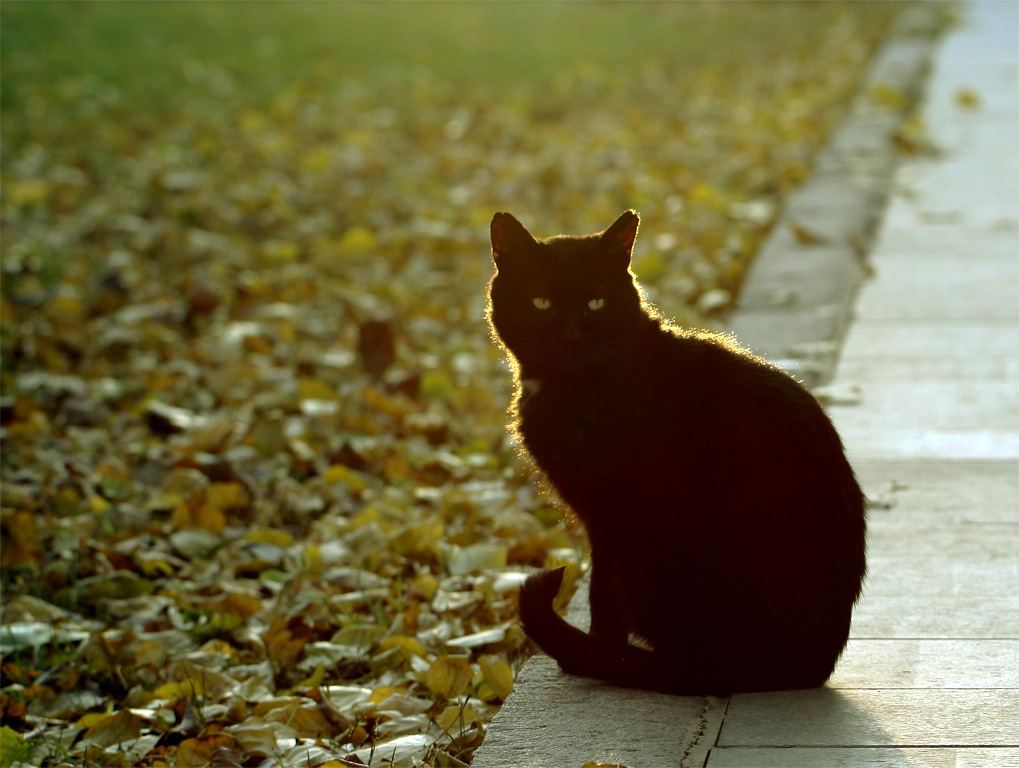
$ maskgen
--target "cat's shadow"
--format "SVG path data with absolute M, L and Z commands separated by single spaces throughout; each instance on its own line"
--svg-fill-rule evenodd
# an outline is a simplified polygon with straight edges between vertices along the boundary
M 749 747 L 771 747 L 783 749 L 799 746 L 813 748 L 842 748 L 855 746 L 878 747 L 894 746 L 895 742 L 882 723 L 855 700 L 851 690 L 839 690 L 824 686 L 812 689 L 738 694 L 730 697 L 717 743 L 720 748 Z M 886 765 L 901 765 L 894 761 Z
M 853 699 L 853 692 L 825 687 L 811 689 L 734 695 L 722 700 L 664 694 L 616 687 L 592 680 L 564 675 L 556 669 L 554 660 L 544 656 L 533 660 L 535 680 L 541 679 L 538 710 L 557 720 L 591 719 L 591 713 L 613 712 L 612 717 L 594 718 L 600 722 L 596 730 L 576 733 L 596 751 L 591 756 L 609 762 L 653 765 L 657 755 L 676 748 L 689 757 L 681 764 L 714 766 L 743 765 L 736 759 L 749 748 L 773 747 L 782 751 L 794 746 L 839 750 L 831 754 L 832 766 L 848 755 L 844 748 L 852 744 L 891 747 L 896 743 L 879 720 Z M 588 579 L 581 579 L 567 612 L 566 619 L 586 632 L 589 628 Z M 905 752 L 891 748 L 884 754 L 889 767 L 904 768 L 915 764 Z M 640 733 L 660 741 L 649 758 L 647 741 L 639 738 Z M 673 759 L 663 764 L 681 765 Z M 815 752 L 820 760 L 824 752 Z

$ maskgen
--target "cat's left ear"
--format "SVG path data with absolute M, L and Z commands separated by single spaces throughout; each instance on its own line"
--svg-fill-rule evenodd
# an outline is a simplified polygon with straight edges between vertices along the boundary
M 624 268 L 628 268 L 639 225 L 639 215 L 632 209 L 623 213 L 601 236 L 601 241 L 606 244 L 613 255 L 625 256 Z
M 491 225 L 491 241 L 493 257 L 497 266 L 504 265 L 506 256 L 510 259 L 518 258 L 533 249 L 536 243 L 533 237 L 514 216 L 505 212 L 499 212 L 494 215 Z

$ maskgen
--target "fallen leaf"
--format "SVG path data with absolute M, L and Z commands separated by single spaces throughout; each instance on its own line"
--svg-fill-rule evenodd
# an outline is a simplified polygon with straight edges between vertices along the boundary
M 463 657 L 439 656 L 430 666 L 425 676 L 425 683 L 431 691 L 437 695 L 449 698 L 459 695 L 469 689 L 473 677 L 473 673 L 470 663 Z
M 973 89 L 964 87 L 957 90 L 954 97 L 955 103 L 959 108 L 970 110 L 978 109 L 981 105 L 981 99 L 978 93 Z
M 787 225 L 793 234 L 798 244 L 802 246 L 808 246 L 820 244 L 827 242 L 825 238 L 811 231 L 795 221 L 790 221 Z
M 498 655 L 488 654 L 479 657 L 478 662 L 485 682 L 498 699 L 505 701 L 513 690 L 514 678 L 512 671 L 506 661 Z
M 83 736 L 83 740 L 91 745 L 102 747 L 108 747 L 141 736 L 143 721 L 128 710 L 124 709 L 114 714 L 103 718 L 93 725 L 87 728 Z

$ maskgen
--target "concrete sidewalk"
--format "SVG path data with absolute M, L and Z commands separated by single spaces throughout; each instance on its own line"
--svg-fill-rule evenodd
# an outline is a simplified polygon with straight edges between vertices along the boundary
M 633 768 L 782 766 L 1005 768 L 1019 766 L 1019 3 L 1007 0 L 966 3 L 963 23 L 948 31 L 936 54 L 921 115 L 937 155 L 908 160 L 896 172 L 883 224 L 868 259 L 874 275 L 861 290 L 837 368 L 832 390 L 859 394 L 859 401 L 829 407 L 870 499 L 869 576 L 846 653 L 829 685 L 815 690 L 735 695 L 727 699 L 677 697 L 620 689 L 561 675 L 548 657 L 536 656 L 526 667 L 473 763 L 476 768 L 582 766 L 587 760 Z M 584 626 L 586 598 L 580 594 L 571 607 L 570 620 Z
M 946 36 L 932 72 L 922 117 L 939 155 L 906 163 L 899 169 L 883 225 L 870 259 L 876 276 L 862 288 L 832 389 L 859 392 L 859 404 L 830 407 L 864 488 L 877 500 L 870 513 L 870 577 L 855 617 L 850 645 L 828 688 L 814 691 L 733 696 L 706 766 L 1019 766 L 1019 260 L 1019 4 L 1001 1 L 970 3 L 964 23 Z

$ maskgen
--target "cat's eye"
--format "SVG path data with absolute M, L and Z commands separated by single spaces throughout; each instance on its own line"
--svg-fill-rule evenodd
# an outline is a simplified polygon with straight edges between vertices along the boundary
M 540 297 L 536 297 L 532 300 L 535 307 L 541 310 L 546 310 L 552 305 L 549 299 Z
M 604 299 L 599 298 L 588 301 L 587 305 L 590 310 L 595 311 L 599 310 L 603 308 L 605 304 Z

